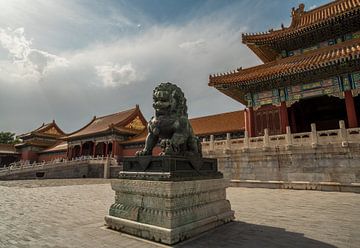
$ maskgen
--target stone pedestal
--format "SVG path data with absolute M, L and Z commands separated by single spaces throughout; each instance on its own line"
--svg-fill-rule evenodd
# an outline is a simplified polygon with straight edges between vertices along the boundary
M 124 170 L 120 174 L 121 178 L 112 183 L 112 188 L 116 192 L 115 199 L 115 203 L 110 207 L 109 215 L 105 217 L 105 221 L 110 228 L 144 238 L 167 244 L 173 244 L 206 231 L 230 221 L 234 219 L 234 213 L 231 209 L 230 203 L 226 198 L 226 189 L 229 185 L 228 180 L 221 178 L 216 166 L 202 174 L 200 169 L 195 173 L 189 173 L 193 176 L 185 176 L 186 180 L 181 180 L 181 176 L 170 169 L 165 165 L 170 161 L 176 163 L 177 159 L 180 159 L 182 165 L 189 165 L 193 162 L 185 162 L 179 158 L 167 157 L 160 159 L 155 157 L 153 161 L 161 161 L 162 166 L 156 166 L 156 168 L 164 168 L 164 172 L 154 171 L 147 175 L 142 172 L 138 171 L 138 179 L 133 179 L 135 170 L 127 174 L 125 170 L 130 170 L 125 159 L 124 164 Z M 158 177 L 164 173 L 168 173 L 166 177 Z M 138 164 L 130 159 L 133 165 Z M 202 166 L 200 161 L 197 168 Z M 210 178 L 212 173 L 214 178 Z M 152 163 L 150 158 L 149 164 Z

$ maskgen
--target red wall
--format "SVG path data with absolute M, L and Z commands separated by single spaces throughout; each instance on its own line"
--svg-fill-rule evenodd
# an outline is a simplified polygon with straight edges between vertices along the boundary
M 38 157 L 38 153 L 33 151 L 23 151 L 21 154 L 21 160 L 37 161 Z

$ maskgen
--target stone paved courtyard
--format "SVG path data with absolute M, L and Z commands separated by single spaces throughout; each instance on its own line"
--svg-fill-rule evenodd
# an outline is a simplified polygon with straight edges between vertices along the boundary
M 177 245 L 177 247 L 355 247 L 360 247 L 360 194 L 331 192 L 237 188 L 228 188 L 228 197 L 236 214 L 236 221 Z M 8 181 L 0 181 L 0 247 L 132 247 L 167 247 L 106 229 L 102 220 L 113 201 L 114 194 L 111 189 L 109 180 L 89 179 L 76 180 Z

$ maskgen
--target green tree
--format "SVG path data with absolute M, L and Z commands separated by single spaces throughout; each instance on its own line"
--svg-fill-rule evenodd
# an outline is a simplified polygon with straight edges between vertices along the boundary
M 0 132 L 0 143 L 7 144 L 15 144 L 20 142 L 20 140 L 19 139 L 15 137 L 15 133 L 7 132 Z

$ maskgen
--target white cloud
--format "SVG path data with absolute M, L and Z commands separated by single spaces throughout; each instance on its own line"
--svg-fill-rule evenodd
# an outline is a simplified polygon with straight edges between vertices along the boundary
M 32 41 L 26 38 L 24 32 L 24 28 L 21 27 L 13 30 L 10 28 L 5 29 L 0 27 L 0 45 L 8 52 L 7 56 L 9 60 L 1 61 L 2 71 L 9 75 L 2 75 L 11 77 L 9 78 L 14 78 L 28 80 L 38 80 L 50 70 L 59 67 L 67 66 L 68 62 L 66 59 L 39 49 L 32 48 Z
M 97 74 L 102 80 L 104 86 L 107 87 L 112 87 L 124 85 L 128 85 L 136 80 L 140 80 L 138 79 L 136 70 L 133 67 L 131 63 L 128 63 L 124 65 L 122 65 L 110 63 L 110 64 L 98 66 L 95 66 Z
M 201 39 L 194 41 L 187 41 L 180 44 L 179 45 L 180 48 L 187 49 L 195 49 L 200 48 L 205 46 L 206 44 L 205 40 Z
M 309 10 L 313 10 L 313 9 L 317 8 L 317 5 L 313 5 L 309 7 Z
M 0 130 L 26 131 L 44 121 L 55 119 L 65 131 L 74 131 L 88 122 L 93 115 L 101 115 L 119 111 L 139 104 L 145 116 L 150 117 L 153 111 L 151 106 L 153 89 L 158 83 L 168 81 L 178 84 L 183 90 L 188 100 L 190 116 L 197 116 L 238 109 L 243 106 L 207 85 L 209 73 L 222 72 L 242 66 L 250 66 L 260 62 L 240 41 L 241 31 L 245 30 L 227 14 L 219 13 L 217 18 L 207 15 L 202 18 L 191 19 L 183 24 L 155 25 L 144 18 L 134 21 L 136 32 L 131 35 L 124 35 L 120 32 L 106 39 L 98 25 L 98 19 L 91 20 L 92 15 L 84 15 L 85 11 L 74 9 L 81 15 L 77 20 L 73 14 L 68 15 L 65 8 L 60 8 L 62 15 L 57 16 L 55 11 L 54 18 L 47 17 L 48 21 L 56 24 L 45 26 L 45 16 L 40 19 L 40 28 L 34 24 L 32 29 L 24 24 L 24 29 L 1 29 L 0 54 L 0 112 L 6 121 L 0 121 Z M 83 32 L 84 22 L 91 31 L 91 40 L 79 47 L 77 42 L 72 49 L 69 44 L 59 49 L 53 48 L 52 44 L 68 43 L 86 38 Z M 103 15 L 104 23 L 114 19 Z M 10 83 L 15 79 L 23 84 Z M 93 39 L 95 32 L 100 39 Z M 38 83 L 28 84 L 29 79 Z M 136 27 L 136 23 L 142 23 L 140 28 Z M 6 56 L 1 56 L 2 51 L 6 51 Z M 67 16 L 68 22 L 63 20 L 63 16 Z M 37 18 L 29 18 L 28 23 Z M 70 8 L 70 14 L 75 11 Z M 69 32 L 74 30 L 70 37 Z M 47 4 L 48 0 L 41 3 Z M 48 11 L 42 11 L 47 15 Z M 74 17 L 74 23 L 70 22 Z
M 9 29 L 11 28 L 4 29 L 0 28 L 0 44 L 1 44 L 3 48 L 7 49 L 9 53 L 13 60 L 22 60 L 28 56 L 30 48 L 29 48 L 31 44 L 31 41 L 26 39 L 24 36 L 24 28 L 21 27 L 14 30 Z

